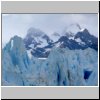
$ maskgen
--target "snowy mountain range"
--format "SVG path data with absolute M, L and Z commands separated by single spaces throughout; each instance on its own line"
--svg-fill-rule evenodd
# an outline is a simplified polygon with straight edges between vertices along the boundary
M 76 24 L 72 24 L 63 31 L 62 34 L 56 33 L 58 32 L 54 32 L 51 36 L 49 36 L 44 32 L 38 29 L 32 28 L 30 28 L 27 32 L 27 34 L 25 38 L 24 39 L 24 43 L 28 53 L 30 54 L 28 55 L 32 55 L 39 58 L 47 58 L 52 48 L 55 47 L 65 48 L 68 47 L 70 49 L 85 49 L 89 47 L 94 49 L 94 50 L 98 51 L 98 38 L 90 34 L 88 30 L 85 28 L 81 28 L 80 25 Z
M 44 32 L 39 29 L 34 28 L 30 28 L 27 32 L 27 36 L 23 39 L 21 37 L 17 36 L 12 37 L 2 50 L 2 85 L 5 86 L 97 86 L 98 84 L 98 38 L 90 34 L 88 30 L 86 29 L 82 29 L 77 23 L 76 25 L 72 25 L 62 32 L 62 34 L 55 32 L 50 36 L 49 36 Z M 77 27 L 77 30 L 74 30 L 74 34 L 72 30 L 71 32 L 71 27 Z

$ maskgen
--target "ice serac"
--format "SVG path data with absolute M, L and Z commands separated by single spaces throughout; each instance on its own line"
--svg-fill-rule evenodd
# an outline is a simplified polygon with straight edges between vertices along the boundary
M 46 65 L 43 66 L 47 67 L 45 69 L 47 72 L 47 76 L 46 74 L 47 78 L 49 76 L 50 78 L 49 85 L 59 85 L 64 86 L 62 85 L 73 86 L 80 86 L 87 85 L 87 80 L 89 80 L 90 80 L 88 76 L 88 78 L 86 81 L 86 79 L 84 79 L 85 74 L 84 71 L 84 70 L 88 71 L 92 71 L 90 72 L 94 73 L 94 69 L 97 69 L 97 53 L 96 51 L 89 48 L 85 50 L 69 50 L 67 47 L 67 51 L 65 48 L 60 49 L 62 48 L 54 48 L 51 52 L 47 60 Z M 98 73 L 95 73 L 94 77 L 97 78 Z M 97 80 L 94 82 L 97 83 Z M 92 78 L 92 73 L 91 76 Z
M 35 57 L 31 57 L 31 60 L 28 54 L 24 44 L 22 38 L 18 37 L 19 36 L 14 36 L 9 42 L 3 49 L 2 52 L 2 85 L 13 86 L 11 85 L 16 86 L 24 86 L 39 85 L 39 80 L 38 82 L 40 75 L 39 77 L 40 73 L 40 70 L 42 61 L 40 61 L 36 58 Z
M 6 82 L 10 83 L 14 85 L 24 85 L 24 81 L 23 76 L 24 74 L 30 72 L 31 67 L 31 63 L 26 52 L 26 50 L 24 46 L 23 41 L 20 37 L 16 36 L 12 37 L 14 38 L 11 38 L 10 42 L 6 45 L 2 51 L 2 55 L 3 61 L 2 59 L 3 70 L 2 68 L 3 72 L 3 76 L 4 82 Z
M 30 61 L 29 61 L 26 51 L 25 47 L 23 43 L 22 38 L 21 38 L 17 36 L 13 36 L 15 37 L 11 38 L 10 42 L 8 43 L 4 49 L 4 51 L 8 52 L 8 53 L 10 56 L 12 60 L 13 65 L 15 66 L 19 66 L 19 67 L 22 72 L 26 71 L 28 71 L 26 70 L 30 68 L 28 66 Z M 13 42 L 13 48 L 12 45 L 12 40 Z

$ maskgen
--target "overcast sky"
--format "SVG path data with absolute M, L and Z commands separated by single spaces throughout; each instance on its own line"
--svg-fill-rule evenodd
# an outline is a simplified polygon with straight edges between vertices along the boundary
M 43 31 L 48 34 L 53 34 L 51 33 L 56 32 L 61 33 L 65 28 L 66 27 L 70 25 L 71 24 L 78 23 L 83 28 L 87 28 L 91 34 L 96 35 L 94 36 L 98 36 L 98 15 L 96 14 L 2 14 L 2 41 L 3 43 L 7 43 L 10 39 L 12 37 L 15 35 L 17 35 L 21 37 L 25 37 L 26 33 L 27 35 L 27 30 L 31 27 L 38 28 L 42 30 Z

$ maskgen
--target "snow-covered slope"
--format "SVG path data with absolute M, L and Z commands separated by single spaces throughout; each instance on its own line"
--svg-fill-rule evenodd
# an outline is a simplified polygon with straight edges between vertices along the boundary
M 93 85 L 97 85 L 98 79 L 98 75 L 97 71 L 98 65 L 98 53 L 94 49 L 88 48 L 84 50 L 70 50 L 70 49 L 66 47 L 66 48 L 53 47 L 48 58 L 44 60 L 38 59 L 33 56 L 32 55 L 31 60 L 29 57 L 27 51 L 23 42 L 22 38 L 18 37 L 19 36 L 14 36 L 4 48 L 2 51 L 2 85 L 8 85 L 13 86 L 11 85 L 20 86 L 76 86 Z

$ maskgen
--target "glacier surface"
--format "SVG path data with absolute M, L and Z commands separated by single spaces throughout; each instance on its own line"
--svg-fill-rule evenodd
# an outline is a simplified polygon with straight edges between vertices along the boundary
M 19 36 L 14 36 L 4 48 L 3 47 L 2 54 L 2 85 L 5 86 L 97 86 L 98 84 L 98 53 L 96 50 L 89 48 L 88 48 L 84 50 L 71 50 L 68 48 L 53 47 L 47 59 L 42 60 L 32 56 L 30 60 L 30 58 L 27 53 L 27 51 L 23 42 L 22 38 L 18 37 Z M 12 44 L 12 40 L 13 42 L 13 47 Z

